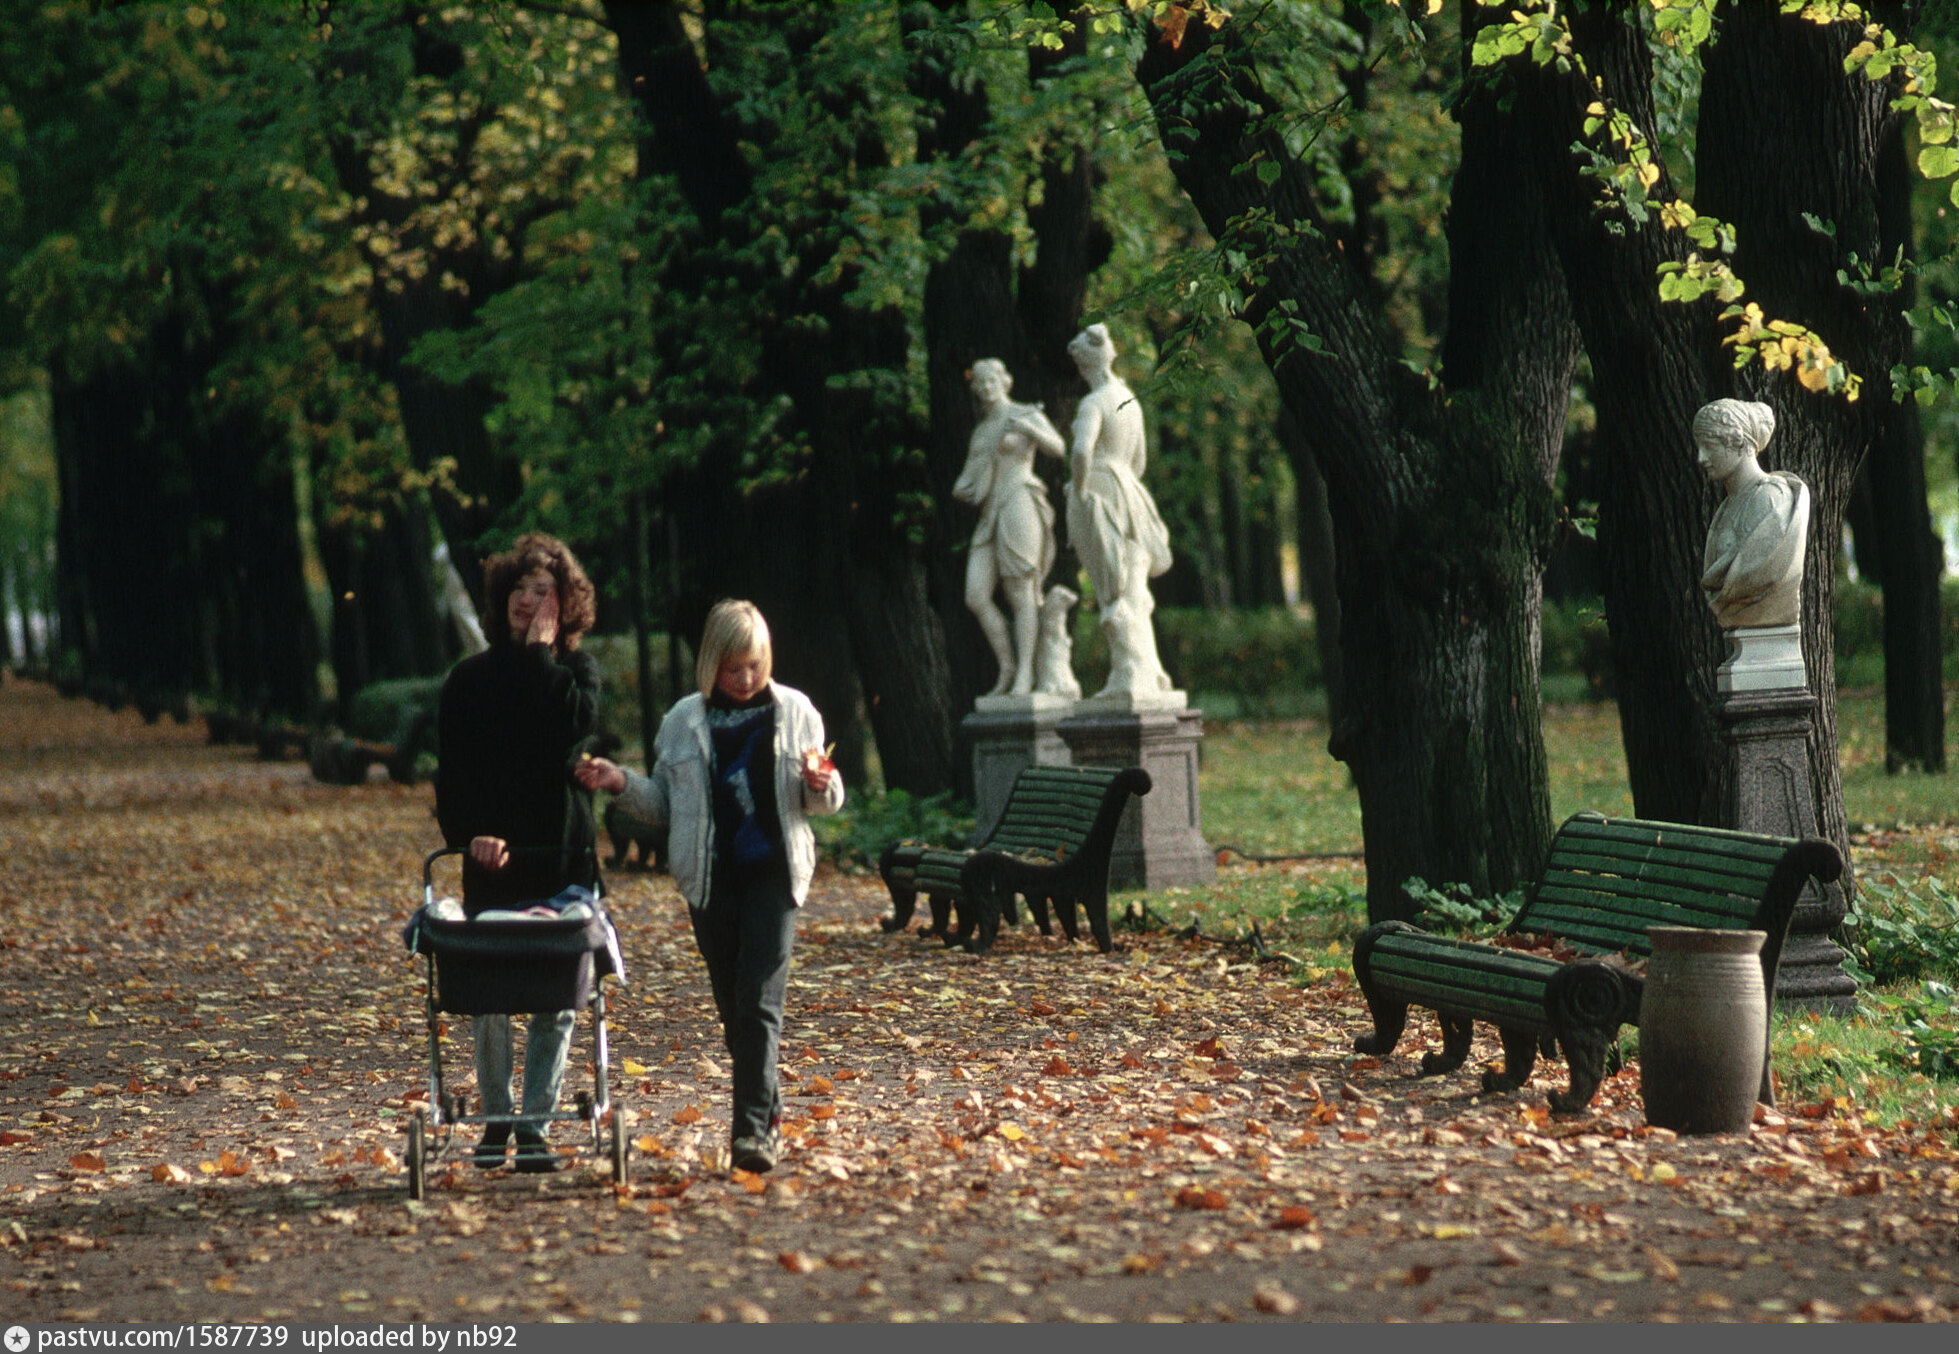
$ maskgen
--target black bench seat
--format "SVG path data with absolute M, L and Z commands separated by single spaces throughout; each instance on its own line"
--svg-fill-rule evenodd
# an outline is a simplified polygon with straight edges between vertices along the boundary
M 1047 904 L 1054 903 L 1068 939 L 1078 939 L 1076 907 L 1085 912 L 1100 951 L 1112 949 L 1107 906 L 1108 874 L 1118 821 L 1130 796 L 1148 793 L 1151 779 L 1141 768 L 1029 766 L 1017 776 L 999 820 L 985 841 L 975 849 L 946 849 L 910 841 L 895 843 L 882 854 L 879 871 L 893 899 L 893 915 L 879 923 L 889 933 L 909 926 L 918 894 L 926 894 L 932 913 L 931 932 L 976 954 L 991 947 L 1002 920 L 1016 920 L 1015 896 L 1025 897 L 1043 935 L 1052 935 Z
M 1411 1004 L 1437 1011 L 1444 1047 L 1421 1058 L 1423 1075 L 1453 1071 L 1467 1059 L 1475 1019 L 1497 1025 L 1504 1051 L 1504 1068 L 1484 1074 L 1485 1090 L 1510 1091 L 1527 1082 L 1542 1041 L 1554 1043 L 1568 1063 L 1571 1088 L 1549 1096 L 1554 1110 L 1573 1114 L 1589 1108 L 1622 1025 L 1637 1023 L 1651 925 L 1760 930 L 1767 936 L 1760 955 L 1765 992 L 1772 994 L 1789 918 L 1808 879 L 1836 880 L 1843 864 L 1835 845 L 1817 838 L 1793 839 L 1581 812 L 1566 821 L 1553 840 L 1546 867 L 1507 932 L 1515 946 L 1428 933 L 1406 922 L 1388 921 L 1369 927 L 1354 945 L 1354 970 L 1376 1028 L 1355 1040 L 1356 1050 L 1382 1056 L 1394 1050 Z M 1769 1071 L 1763 1067 L 1762 1099 L 1773 1104 Z

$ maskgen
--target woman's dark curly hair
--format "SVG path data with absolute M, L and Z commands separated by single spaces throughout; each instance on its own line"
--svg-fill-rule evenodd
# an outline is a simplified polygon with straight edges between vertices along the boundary
M 550 570 L 556 582 L 560 609 L 556 647 L 567 651 L 577 649 L 580 638 L 595 624 L 595 588 L 567 545 L 547 533 L 533 532 L 522 535 L 506 550 L 483 561 L 486 596 L 484 631 L 491 644 L 513 643 L 507 613 L 509 596 L 522 579 L 539 568 Z

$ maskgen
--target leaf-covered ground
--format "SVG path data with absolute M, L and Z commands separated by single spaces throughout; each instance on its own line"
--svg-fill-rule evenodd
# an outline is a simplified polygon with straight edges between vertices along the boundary
M 1563 1067 L 1543 1067 L 1526 1095 L 1481 1097 L 1475 1069 L 1498 1054 L 1490 1039 L 1461 1073 L 1425 1081 L 1410 1075 L 1428 1024 L 1381 1062 L 1349 1052 L 1364 1009 L 1349 982 L 1300 989 L 1229 948 L 1128 932 L 1110 957 L 1019 929 L 978 959 L 874 926 L 886 903 L 875 879 L 822 874 L 802 921 L 784 1049 L 791 1147 L 774 1175 L 733 1179 L 715 1160 L 726 1134 L 727 1067 L 680 901 L 665 879 L 621 874 L 611 884 L 632 980 L 611 1008 L 616 1089 L 634 1121 L 633 1181 L 616 1190 L 593 1153 L 551 1178 L 437 1167 L 426 1203 L 407 1202 L 400 1162 L 406 1116 L 426 1093 L 422 977 L 398 943 L 434 833 L 428 787 L 321 788 L 296 764 L 264 764 L 168 722 L 150 726 L 9 678 L 0 688 L 0 1295 L 9 1319 L 1199 1320 L 1406 1319 L 1946 1320 L 1959 1305 L 1959 1124 L 1875 1130 L 1849 1104 L 1789 1105 L 1742 1138 L 1682 1139 L 1643 1126 L 1635 1067 L 1608 1082 L 1591 1118 L 1552 1120 L 1542 1098 Z M 467 1039 L 450 1036 L 444 1067 L 467 1081 Z M 591 1084 L 577 1060 L 567 1089 Z

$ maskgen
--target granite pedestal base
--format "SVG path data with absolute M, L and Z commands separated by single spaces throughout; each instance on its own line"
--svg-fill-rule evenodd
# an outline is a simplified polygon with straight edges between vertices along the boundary
M 1074 702 L 1057 696 L 981 697 L 974 712 L 962 719 L 961 732 L 970 743 L 974 776 L 975 829 L 971 844 L 977 845 L 988 837 L 999 820 L 1018 772 L 1031 765 L 1071 766 L 1069 749 L 1056 734 L 1056 724 L 1073 709 Z
M 1805 687 L 1787 687 L 1777 690 L 1755 690 L 1728 694 L 1720 711 L 1735 770 L 1727 825 L 1737 829 L 1793 837 L 1815 835 L 1817 828 L 1807 744 L 1815 702 Z M 1847 913 L 1847 900 L 1840 881 L 1821 887 L 1812 880 L 1795 908 L 1781 958 L 1774 997 L 1778 1006 L 1846 1013 L 1855 1008 L 1856 982 L 1842 967 L 1843 953 L 1829 938 Z
M 1111 856 L 1110 889 L 1183 887 L 1211 882 L 1216 876 L 1215 854 L 1202 837 L 1197 763 L 1202 739 L 1201 711 L 1189 708 L 1145 709 L 1130 712 L 1079 710 L 1057 724 L 1056 731 L 1076 766 L 1141 766 L 1151 777 L 1152 791 L 1129 801 L 1120 820 Z

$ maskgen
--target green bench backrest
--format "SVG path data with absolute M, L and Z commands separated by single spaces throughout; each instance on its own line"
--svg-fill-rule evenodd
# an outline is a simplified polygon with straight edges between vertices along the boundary
M 997 825 L 985 844 L 987 849 L 1055 858 L 1072 855 L 1082 847 L 1111 784 L 1123 769 L 1116 767 L 1065 768 L 1032 766 L 1019 772 Z
M 1510 929 L 1521 932 L 1546 932 L 1600 953 L 1626 951 L 1642 956 L 1650 953 L 1649 926 L 1671 925 L 1744 930 L 1755 922 L 1770 878 L 1791 843 L 1771 836 L 1683 825 L 1580 814 L 1567 821 L 1555 836 L 1542 880 Z

